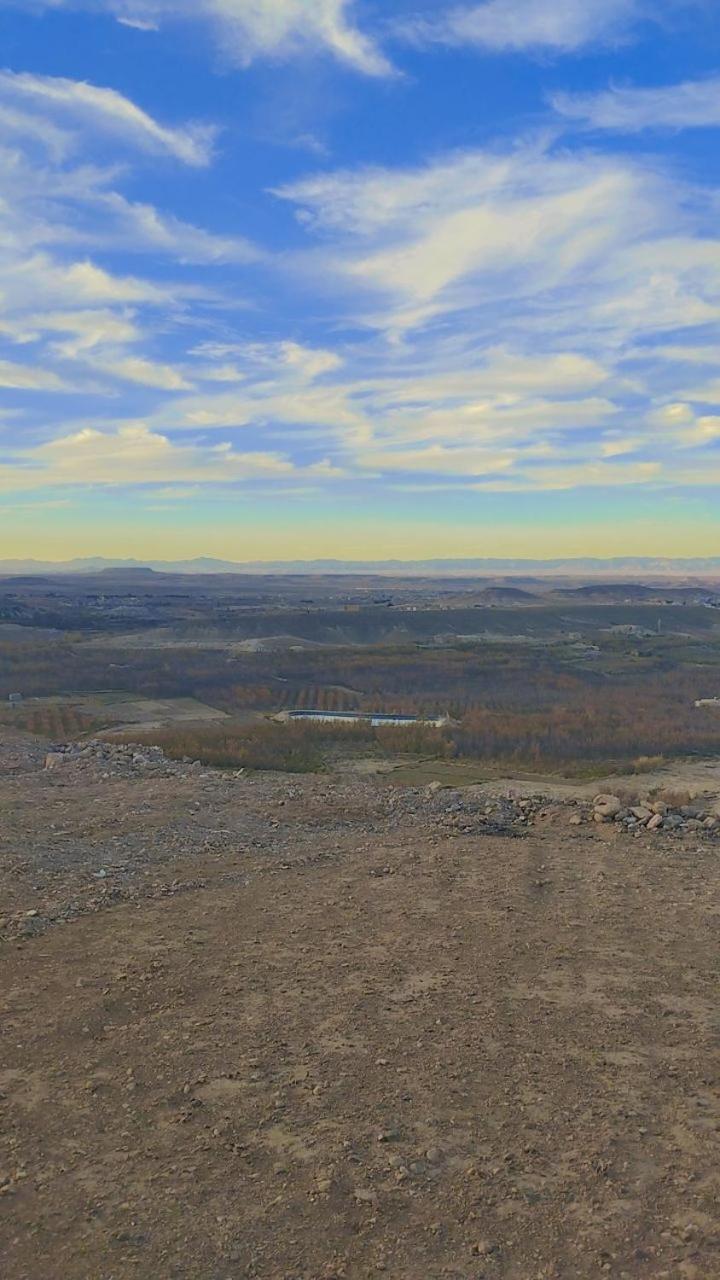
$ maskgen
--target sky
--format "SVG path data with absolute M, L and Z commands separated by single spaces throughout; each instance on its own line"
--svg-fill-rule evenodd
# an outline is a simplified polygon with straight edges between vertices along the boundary
M 0 556 L 272 559 L 720 555 L 720 15 L 715 0 L 197 0 L 0 0 Z

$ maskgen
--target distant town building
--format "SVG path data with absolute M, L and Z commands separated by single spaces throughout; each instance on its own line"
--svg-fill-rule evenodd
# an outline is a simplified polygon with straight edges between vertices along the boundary
M 439 728 L 445 727 L 451 723 L 449 715 L 427 718 L 411 715 L 392 714 L 368 712 L 335 712 L 323 710 L 304 709 L 280 712 L 273 718 L 280 722 L 300 721 L 322 723 L 369 724 L 372 727 L 407 727 L 418 725 Z

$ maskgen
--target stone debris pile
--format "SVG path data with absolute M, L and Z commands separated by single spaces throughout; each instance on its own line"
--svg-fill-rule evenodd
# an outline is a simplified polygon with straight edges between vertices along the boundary
M 522 835 L 540 817 L 547 817 L 550 810 L 548 800 L 541 796 L 518 798 L 509 796 L 469 798 L 456 791 L 443 791 L 431 785 L 425 793 L 439 831 L 452 837 L 474 835 Z
M 711 804 L 698 800 L 672 804 L 662 799 L 651 799 L 635 804 L 624 802 L 620 797 L 610 794 L 603 794 L 595 797 L 592 808 L 592 813 L 587 815 L 588 819 L 600 824 L 613 823 L 619 824 L 630 832 L 649 831 L 720 832 L 720 812 Z
M 74 765 L 87 765 L 103 767 L 111 774 L 153 771 L 176 771 L 179 767 L 167 757 L 159 746 L 129 743 L 116 743 L 98 740 L 54 746 L 45 758 L 44 770 L 50 771 Z
M 626 833 L 673 832 L 681 834 L 720 834 L 720 803 L 707 799 L 692 800 L 689 795 L 673 802 L 660 798 L 649 798 L 642 801 L 625 799 L 613 794 L 599 794 L 591 802 L 575 798 L 561 799 L 538 795 L 523 798 L 514 795 L 469 797 L 467 793 L 446 789 L 436 782 L 425 790 L 425 802 L 441 832 L 449 836 L 493 834 L 518 834 L 543 821 L 566 820 L 569 811 L 569 825 L 579 827 L 589 823 L 614 824 Z

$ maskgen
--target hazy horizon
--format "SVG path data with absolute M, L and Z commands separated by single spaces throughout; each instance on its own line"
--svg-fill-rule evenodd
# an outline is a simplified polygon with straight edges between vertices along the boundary
M 434 579 L 447 578 L 474 578 L 500 581 L 513 579 L 557 581 L 604 579 L 629 579 L 633 582 L 671 579 L 713 581 L 720 576 L 720 557 L 663 558 L 659 557 L 571 557 L 547 559 L 490 557 L 405 559 L 336 559 L 332 558 L 234 561 L 202 556 L 188 559 L 170 560 L 99 557 L 88 556 L 68 560 L 0 559 L 0 575 L 8 578 L 29 573 L 89 574 L 124 570 L 170 574 L 234 574 L 260 577 L 264 575 L 401 577 Z

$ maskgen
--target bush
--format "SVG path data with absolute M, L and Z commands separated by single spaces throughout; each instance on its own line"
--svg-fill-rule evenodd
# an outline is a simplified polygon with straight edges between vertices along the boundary
M 179 726 L 144 732 L 135 730 L 122 735 L 113 735 L 112 741 L 140 742 L 160 746 L 171 759 L 196 759 L 207 765 L 226 768 L 243 768 L 289 772 L 314 772 L 322 769 L 330 755 L 337 752 L 369 751 L 392 755 L 402 751 L 424 755 L 442 755 L 451 753 L 451 744 L 436 730 L 419 725 L 409 729 L 388 727 L 375 729 L 368 723 L 328 725 L 299 722 L 276 723 L 265 721 L 246 725 Z

